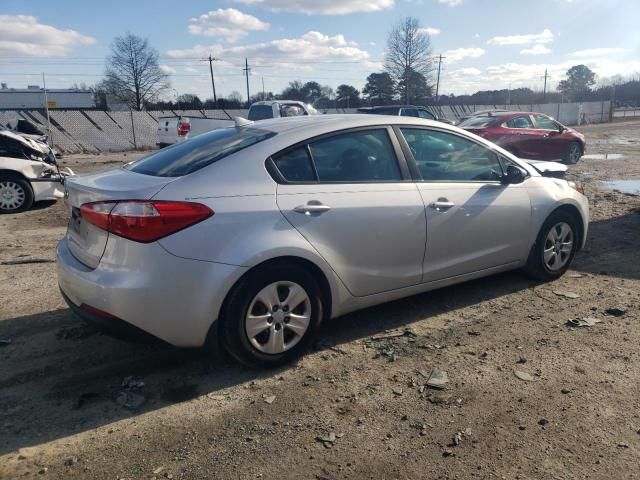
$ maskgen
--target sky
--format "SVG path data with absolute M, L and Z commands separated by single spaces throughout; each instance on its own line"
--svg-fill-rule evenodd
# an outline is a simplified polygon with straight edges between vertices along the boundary
M 0 0 L 0 80 L 15 88 L 41 83 L 45 72 L 48 88 L 63 88 L 82 83 L 92 85 L 101 79 L 112 39 L 129 31 L 147 39 L 160 55 L 161 68 L 170 75 L 171 87 L 164 96 L 170 100 L 183 93 L 194 93 L 205 99 L 212 96 L 208 62 L 200 61 L 209 55 L 219 59 L 214 64 L 217 94 L 227 95 L 236 90 L 246 97 L 245 78 L 242 71 L 246 57 L 251 68 L 250 85 L 251 95 L 263 89 L 279 93 L 291 80 L 314 81 L 334 87 L 346 82 L 361 90 L 369 73 L 382 71 L 387 35 L 392 26 L 404 17 L 415 16 L 431 39 L 433 55 L 443 55 L 440 93 L 458 95 L 488 89 L 527 87 L 541 91 L 546 68 L 552 90 L 572 65 L 585 64 L 594 70 L 601 82 L 615 75 L 629 76 L 640 73 L 640 0 L 221 0 L 156 0 L 98 1 L 76 0 Z

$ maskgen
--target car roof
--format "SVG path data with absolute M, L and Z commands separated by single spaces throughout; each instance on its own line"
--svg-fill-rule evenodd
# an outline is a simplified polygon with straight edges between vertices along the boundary
M 270 106 L 277 103 L 280 104 L 289 104 L 300 105 L 304 104 L 304 102 L 293 100 L 271 100 L 267 101 L 260 101 L 252 103 L 251 106 L 258 105 L 268 105 Z

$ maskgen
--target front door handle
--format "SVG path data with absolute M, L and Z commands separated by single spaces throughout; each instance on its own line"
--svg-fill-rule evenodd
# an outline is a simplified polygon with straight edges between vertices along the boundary
M 452 202 L 445 198 L 439 198 L 438 200 L 429 204 L 429 207 L 438 211 L 444 211 L 449 209 L 455 206 L 456 205 Z
M 300 213 L 307 215 L 324 213 L 332 209 L 330 206 L 322 204 L 321 202 L 312 200 L 306 203 L 308 204 L 298 206 L 293 209 L 295 212 Z

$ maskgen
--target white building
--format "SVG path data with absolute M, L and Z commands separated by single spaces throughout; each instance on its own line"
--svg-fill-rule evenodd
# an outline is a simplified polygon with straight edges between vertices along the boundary
M 0 87 L 0 109 L 41 109 L 45 108 L 45 91 L 37 85 L 31 85 L 26 88 L 8 88 L 6 83 L 2 83 Z M 95 108 L 94 93 L 88 90 L 64 89 L 47 89 L 46 96 L 49 109 L 58 109 Z

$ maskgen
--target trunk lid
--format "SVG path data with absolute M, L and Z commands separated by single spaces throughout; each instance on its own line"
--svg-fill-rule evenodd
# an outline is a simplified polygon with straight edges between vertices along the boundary
M 91 268 L 97 267 L 104 252 L 108 238 L 109 233 L 83 220 L 79 210 L 83 204 L 92 202 L 114 200 L 148 200 L 174 179 L 172 178 L 148 176 L 120 168 L 101 173 L 69 177 L 65 180 L 65 202 L 71 211 L 66 235 L 70 251 L 76 259 Z

